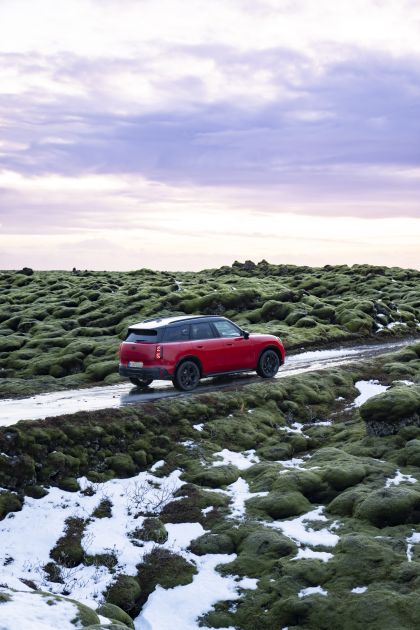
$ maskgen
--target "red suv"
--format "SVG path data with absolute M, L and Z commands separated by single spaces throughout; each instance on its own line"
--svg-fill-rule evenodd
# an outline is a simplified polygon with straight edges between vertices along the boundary
M 262 378 L 273 378 L 284 361 L 285 351 L 279 338 L 266 334 L 251 334 L 243 330 L 228 319 L 218 316 L 180 316 L 151 319 L 141 322 L 130 327 L 125 340 L 121 343 L 119 353 L 120 362 L 119 373 L 129 378 L 134 385 L 141 387 L 149 386 L 154 379 L 171 380 L 177 389 L 187 391 L 195 388 L 202 377 L 255 370 Z

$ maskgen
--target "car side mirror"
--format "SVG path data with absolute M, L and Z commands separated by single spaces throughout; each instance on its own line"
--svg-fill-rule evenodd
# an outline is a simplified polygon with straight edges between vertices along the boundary
M 248 331 L 244 330 L 242 330 L 242 334 L 244 338 L 245 339 L 249 339 L 250 333 Z

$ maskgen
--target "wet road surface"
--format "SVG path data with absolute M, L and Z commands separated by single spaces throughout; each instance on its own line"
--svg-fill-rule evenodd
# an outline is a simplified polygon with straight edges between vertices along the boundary
M 174 389 L 170 381 L 154 381 L 152 385 L 145 390 L 140 390 L 129 383 L 110 386 L 101 386 L 34 395 L 28 398 L 0 400 L 0 427 L 14 424 L 20 420 L 34 420 L 78 412 L 120 407 L 125 405 L 138 404 L 164 398 L 188 396 L 242 386 L 246 384 L 261 382 L 260 378 L 253 373 L 238 375 L 203 379 L 197 389 L 190 393 L 180 392 Z M 306 372 L 348 364 L 356 360 L 393 352 L 413 341 L 405 340 L 372 345 L 356 345 L 351 347 L 313 351 L 287 356 L 284 364 L 275 378 L 282 378 Z

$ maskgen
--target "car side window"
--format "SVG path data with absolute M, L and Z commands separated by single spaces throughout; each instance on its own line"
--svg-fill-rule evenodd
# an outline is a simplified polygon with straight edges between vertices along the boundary
M 220 337 L 239 337 L 240 333 L 239 329 L 230 322 L 222 320 L 214 322 L 213 323 Z
M 191 339 L 197 340 L 208 339 L 214 338 L 214 334 L 210 324 L 202 322 L 204 323 L 191 324 Z
M 164 336 L 164 342 L 185 341 L 189 341 L 189 328 L 188 324 L 183 326 L 171 327 L 166 328 Z

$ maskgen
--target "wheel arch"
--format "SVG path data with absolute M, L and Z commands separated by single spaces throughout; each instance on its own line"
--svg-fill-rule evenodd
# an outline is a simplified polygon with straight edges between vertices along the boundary
M 174 377 L 180 365 L 186 361 L 191 361 L 195 363 L 199 369 L 200 373 L 200 379 L 203 375 L 202 365 L 201 363 L 197 356 L 193 355 L 186 355 L 179 359 L 175 366 L 173 373 Z
M 280 362 L 280 366 L 284 364 L 283 356 L 279 348 L 273 345 L 268 345 L 264 347 L 263 347 L 259 353 L 258 356 L 257 363 L 257 367 L 258 367 L 261 357 L 264 352 L 268 350 L 272 350 L 275 351 L 278 356 Z

